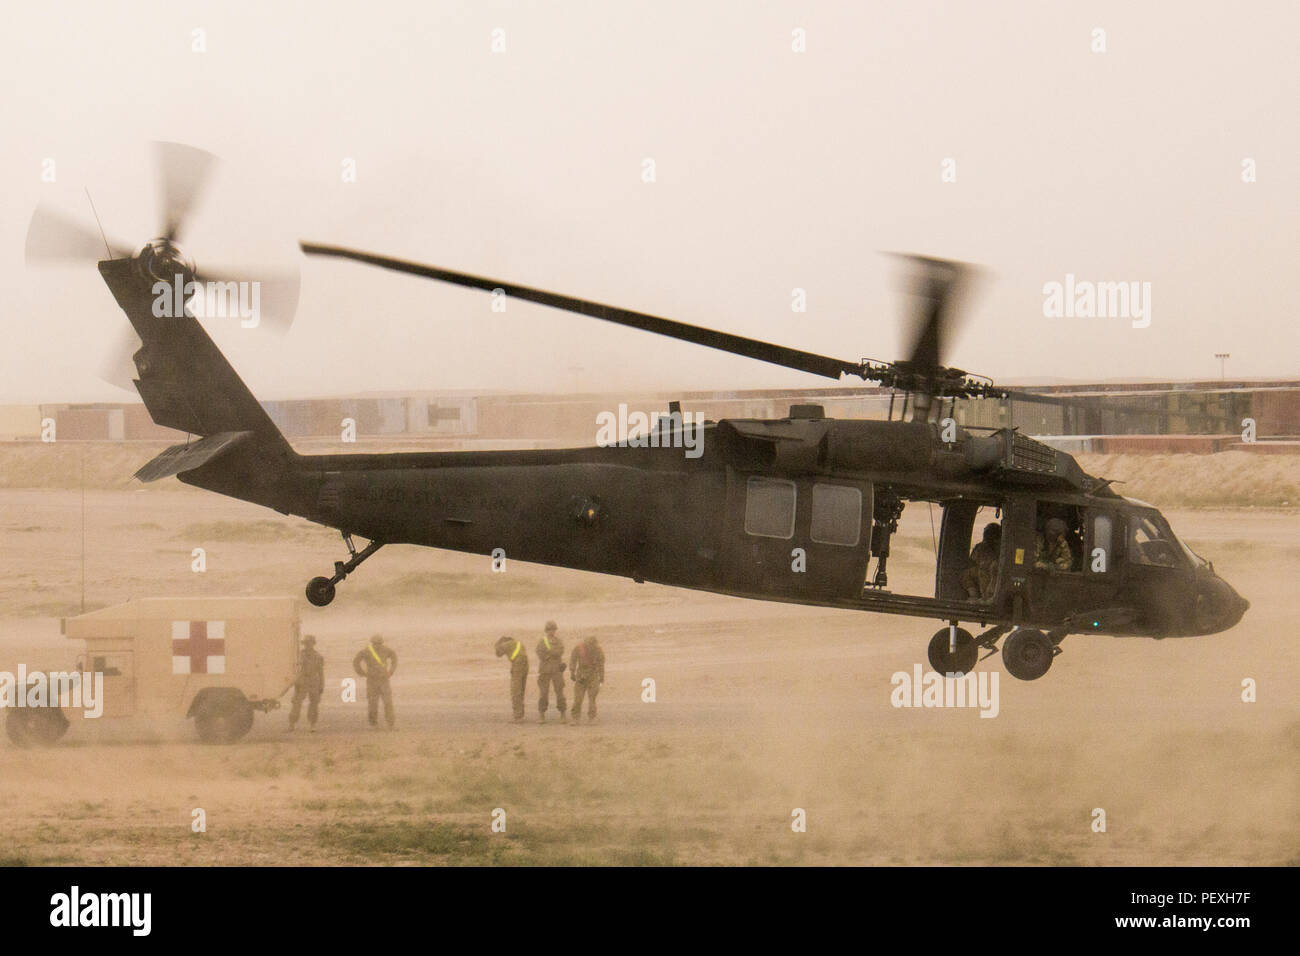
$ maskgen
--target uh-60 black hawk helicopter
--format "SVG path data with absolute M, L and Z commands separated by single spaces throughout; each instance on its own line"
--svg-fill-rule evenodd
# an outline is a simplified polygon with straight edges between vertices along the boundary
M 1249 604 L 1181 541 L 1155 507 L 1114 493 L 1109 482 L 1086 474 L 1072 456 L 1009 429 L 957 427 L 941 410 L 961 398 L 1018 396 L 1036 401 L 1076 401 L 996 388 L 990 381 L 940 363 L 950 304 L 966 270 L 957 263 L 919 258 L 923 307 L 915 348 L 904 362 L 847 361 L 491 279 L 336 247 L 302 243 L 307 254 L 339 257 L 546 305 L 838 380 L 845 374 L 881 384 L 902 397 L 901 418 L 885 420 L 829 420 L 818 405 L 795 405 L 783 419 L 733 419 L 703 423 L 703 455 L 683 455 L 680 418 L 669 417 L 656 447 L 309 455 L 296 453 L 193 316 L 155 317 L 155 284 L 197 274 L 174 246 L 178 215 L 169 210 L 168 231 L 137 254 L 98 262 L 102 276 L 143 343 L 134 356 L 137 389 L 155 423 L 201 437 L 166 450 L 136 473 L 145 482 L 165 476 L 341 530 L 350 556 L 305 589 L 311 604 L 328 605 L 338 584 L 385 544 L 410 544 L 489 555 L 501 548 L 509 558 L 757 599 L 933 618 L 947 622 L 930 640 L 929 660 L 940 673 L 966 673 L 975 666 L 981 648 L 1000 651 L 1009 674 L 1029 681 L 1045 674 L 1067 633 L 1090 633 L 1158 638 L 1212 634 L 1236 625 Z M 890 540 L 909 501 L 941 509 L 933 595 L 903 595 L 887 589 Z M 1001 517 L 1001 540 L 978 592 L 969 587 L 973 528 L 982 508 Z M 1058 561 L 1039 561 L 1050 522 Z M 959 625 L 963 621 L 987 627 L 977 639 Z M 354 534 L 370 542 L 357 551 Z

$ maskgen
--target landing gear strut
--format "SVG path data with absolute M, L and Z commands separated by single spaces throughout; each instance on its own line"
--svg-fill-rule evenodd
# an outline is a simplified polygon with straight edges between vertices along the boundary
M 349 532 L 344 532 L 342 536 L 351 557 L 347 562 L 336 561 L 334 565 L 334 573 L 332 577 L 317 576 L 310 581 L 306 587 L 306 597 L 313 606 L 324 607 L 331 603 L 335 596 L 336 585 L 342 581 L 363 562 L 383 546 L 383 541 L 372 540 L 365 548 L 358 552 Z
M 978 661 L 986 659 L 999 651 L 997 641 L 1006 635 L 1001 651 L 1006 671 L 1015 678 L 1028 681 L 1042 677 L 1050 668 L 1053 658 L 1061 653 L 1060 643 L 1068 633 L 1067 628 L 1057 628 L 1045 633 L 1037 629 L 1001 625 L 989 628 L 976 638 L 953 622 L 936 632 L 929 643 L 928 658 L 933 669 L 940 674 L 960 677 L 973 671 Z M 987 651 L 983 658 L 978 657 L 981 649 Z
M 871 534 L 870 552 L 878 557 L 877 568 L 874 576 L 867 586 L 882 591 L 887 589 L 888 583 L 886 567 L 890 551 L 889 546 L 891 535 L 895 533 L 905 504 L 890 488 L 886 487 L 878 492 L 873 511 L 873 524 Z

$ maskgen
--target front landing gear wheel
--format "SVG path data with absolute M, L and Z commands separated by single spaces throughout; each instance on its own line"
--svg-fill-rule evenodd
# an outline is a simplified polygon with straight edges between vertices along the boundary
M 967 630 L 956 628 L 956 649 L 952 650 L 951 636 L 949 627 L 944 627 L 933 635 L 928 648 L 928 659 L 934 670 L 941 674 L 950 674 L 963 675 L 973 670 L 978 658 L 978 647 L 972 635 Z
M 1007 672 L 1018 679 L 1029 681 L 1042 677 L 1050 668 L 1055 649 L 1053 642 L 1042 631 L 1034 629 L 1018 629 L 1009 635 L 1003 643 L 1002 656 Z
M 311 579 L 306 588 L 306 597 L 311 604 L 318 607 L 324 607 L 331 603 L 335 596 L 335 584 L 328 578 L 320 576 Z

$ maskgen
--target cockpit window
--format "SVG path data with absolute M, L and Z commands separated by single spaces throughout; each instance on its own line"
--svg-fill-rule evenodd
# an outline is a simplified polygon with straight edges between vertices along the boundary
M 1170 533 L 1177 542 L 1192 564 L 1197 567 L 1205 566 L 1209 563 L 1194 551 L 1175 533 L 1171 529 Z
M 1135 564 L 1172 568 L 1180 565 L 1179 554 L 1187 550 L 1163 522 L 1150 515 L 1135 514 L 1130 517 L 1129 561 Z

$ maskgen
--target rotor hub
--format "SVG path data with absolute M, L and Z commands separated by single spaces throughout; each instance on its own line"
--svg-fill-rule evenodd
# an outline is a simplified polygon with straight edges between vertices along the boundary
M 143 275 L 170 284 L 176 281 L 177 276 L 194 275 L 195 269 L 193 261 L 184 255 L 176 244 L 163 236 L 149 241 L 135 257 L 137 265 Z

